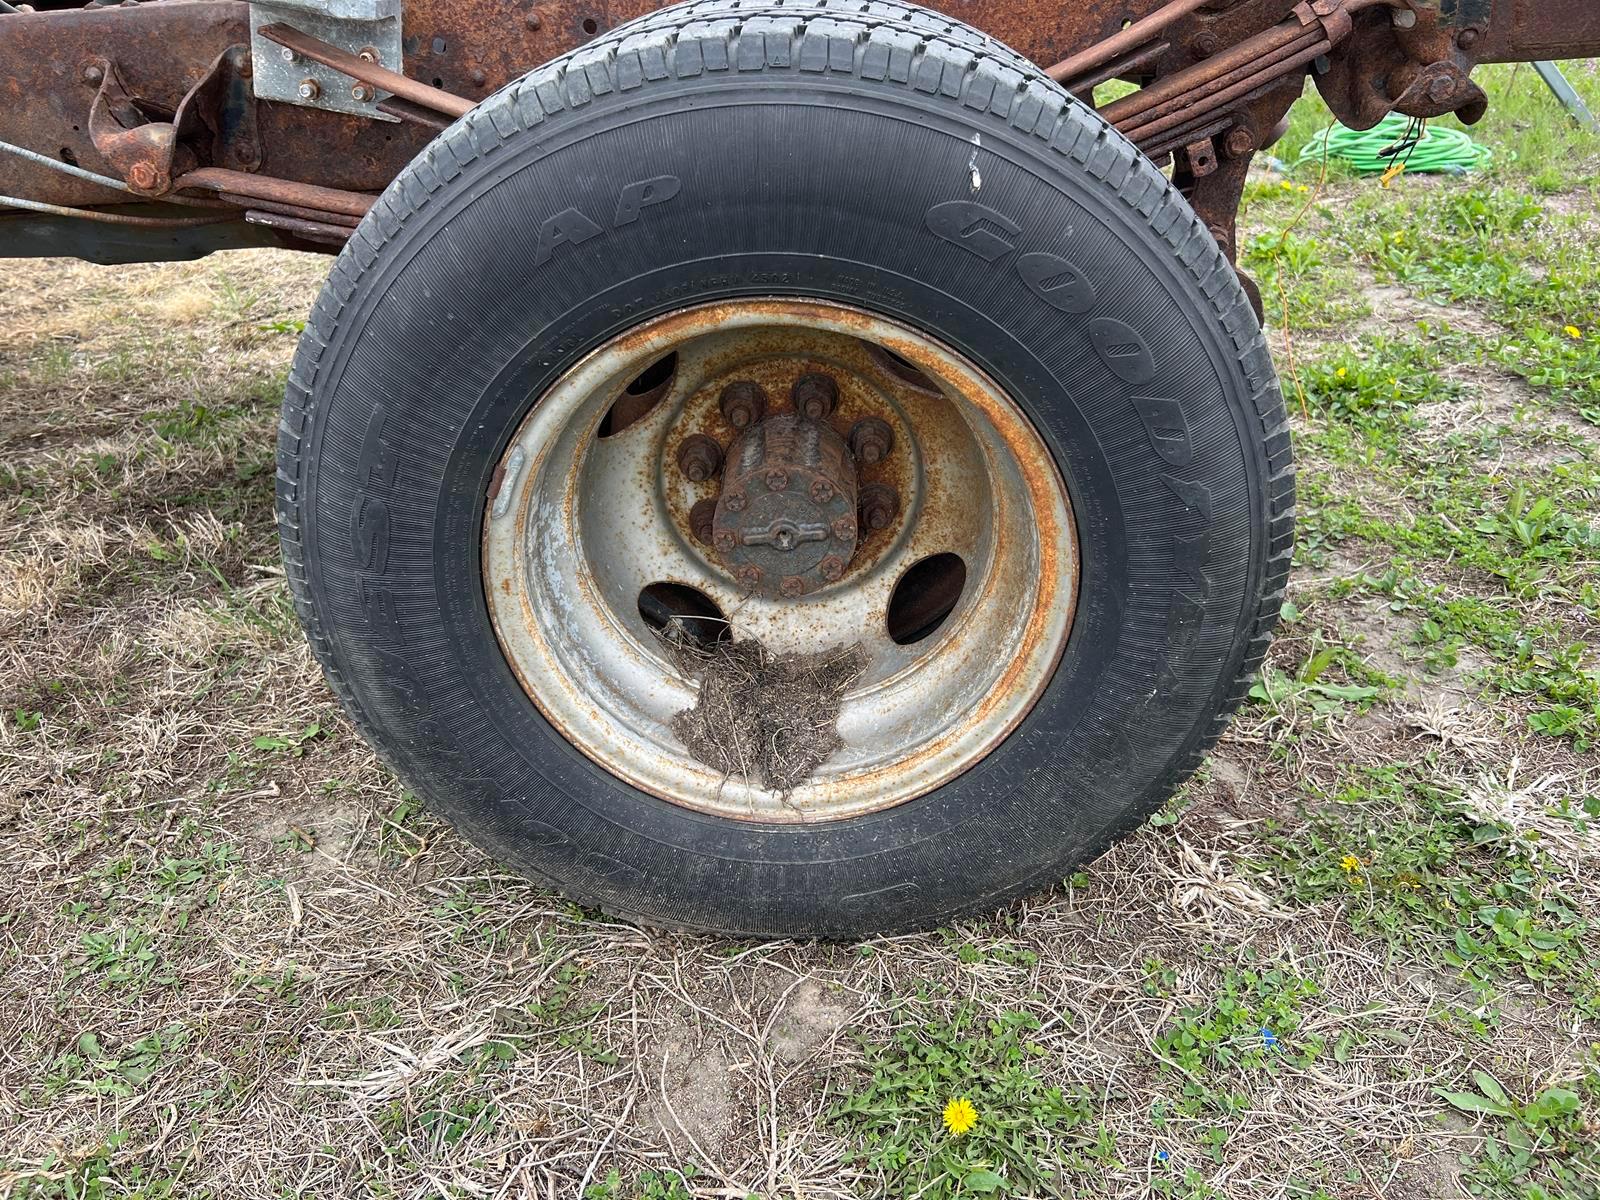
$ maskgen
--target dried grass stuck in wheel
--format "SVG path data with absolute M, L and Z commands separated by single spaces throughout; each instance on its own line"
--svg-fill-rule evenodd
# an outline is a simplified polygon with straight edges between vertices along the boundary
M 787 793 L 807 780 L 841 745 L 837 724 L 844 693 L 864 670 L 868 660 L 859 645 L 811 655 L 773 653 L 755 639 L 716 642 L 708 646 L 688 638 L 674 622 L 660 633 L 680 667 L 700 682 L 696 703 L 673 719 L 672 728 L 696 759 L 726 776 L 738 777 Z

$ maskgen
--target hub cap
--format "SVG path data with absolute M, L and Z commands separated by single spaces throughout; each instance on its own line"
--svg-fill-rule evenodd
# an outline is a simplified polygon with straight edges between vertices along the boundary
M 1017 405 L 965 358 L 900 324 L 853 308 L 812 301 L 763 299 L 703 306 L 654 319 L 613 340 L 574 367 L 539 400 L 510 442 L 487 498 L 484 529 L 485 596 L 500 643 L 526 692 L 555 727 L 591 759 L 628 783 L 673 802 L 718 815 L 766 821 L 831 820 L 887 807 L 925 793 L 981 760 L 1023 719 L 1053 674 L 1072 621 L 1079 564 L 1067 493 L 1046 447 Z M 844 694 L 836 728 L 842 745 L 803 783 L 783 795 L 703 765 L 672 732 L 673 718 L 696 703 L 696 684 L 658 633 L 663 623 L 711 647 L 718 638 L 757 639 L 772 653 L 818 654 L 857 646 L 861 672 Z

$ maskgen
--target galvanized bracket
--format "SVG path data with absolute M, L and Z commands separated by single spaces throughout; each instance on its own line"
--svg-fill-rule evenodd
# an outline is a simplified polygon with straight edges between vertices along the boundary
M 400 120 L 377 106 L 391 94 L 359 82 L 339 70 L 307 59 L 261 36 L 262 26 L 283 23 L 337 48 L 398 73 L 403 72 L 401 0 L 272 0 L 249 4 L 255 95 L 260 98 L 387 121 Z

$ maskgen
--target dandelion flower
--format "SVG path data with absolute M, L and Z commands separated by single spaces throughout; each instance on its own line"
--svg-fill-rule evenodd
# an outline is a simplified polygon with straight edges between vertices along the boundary
M 1361 865 L 1361 861 L 1358 857 L 1347 853 L 1341 859 L 1339 865 L 1346 873 L 1352 873 L 1359 869 Z
M 1339 367 L 1336 371 L 1336 377 L 1340 379 L 1345 379 L 1348 373 L 1347 368 Z
M 950 1099 L 943 1110 L 943 1123 L 951 1133 L 958 1136 L 966 1134 L 977 1124 L 978 1113 L 971 1101 L 964 1096 Z
M 1576 340 L 1581 340 L 1583 335 L 1579 328 L 1573 325 L 1568 325 L 1564 327 L 1564 332 L 1570 337 Z

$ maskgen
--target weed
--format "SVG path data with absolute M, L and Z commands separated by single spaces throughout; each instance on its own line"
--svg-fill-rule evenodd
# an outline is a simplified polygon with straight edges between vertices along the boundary
M 988 1020 L 963 1007 L 949 1020 L 936 1019 L 896 1030 L 887 1044 L 864 1043 L 868 1077 L 833 1109 L 833 1121 L 851 1137 L 865 1166 L 881 1174 L 894 1195 L 920 1195 L 928 1200 L 1004 1191 L 1020 1194 L 1052 1189 L 1056 1173 L 1069 1168 L 1068 1150 L 1100 1152 L 1100 1141 L 1073 1132 L 1090 1121 L 1093 1112 L 1087 1100 L 1045 1083 L 1038 1073 L 1042 1049 L 1028 1038 L 1039 1027 L 1035 1017 L 1011 1010 Z M 961 1136 L 945 1131 L 940 1117 L 948 1101 L 966 1097 L 977 1111 L 976 1127 Z

